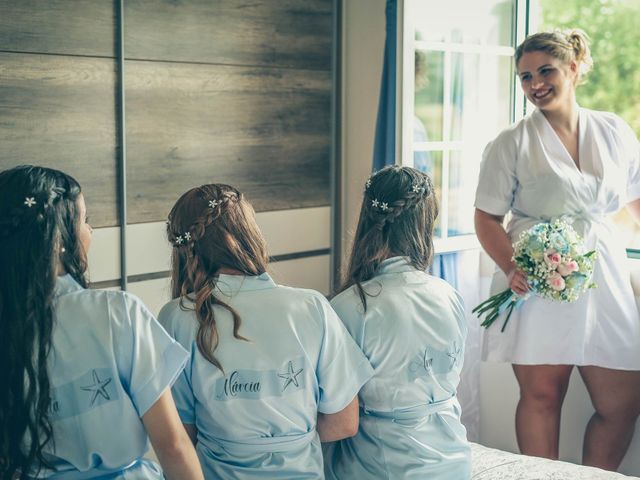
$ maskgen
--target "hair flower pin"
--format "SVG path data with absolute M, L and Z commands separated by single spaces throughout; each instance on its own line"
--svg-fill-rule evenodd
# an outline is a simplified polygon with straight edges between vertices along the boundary
M 382 211 L 387 211 L 389 209 L 388 204 L 389 203 L 383 202 L 380 207 Z
M 366 189 L 370 188 L 372 183 L 370 178 L 366 181 L 365 186 Z
M 214 208 L 220 204 L 220 202 L 219 201 L 214 199 L 209 201 L 208 204 L 210 208 Z
M 416 183 L 417 184 L 413 184 L 412 188 L 412 192 L 415 193 L 419 193 L 423 188 L 422 186 Z
M 190 232 L 185 232 L 184 237 L 184 238 L 187 242 L 190 241 L 192 237 Z
M 34 197 L 25 197 L 24 205 L 25 204 L 29 209 L 37 203 Z
M 177 236 L 175 241 L 177 245 L 182 245 L 184 240 L 182 236 L 180 235 L 178 236 Z
M 371 206 L 375 208 L 377 208 L 379 207 L 380 203 L 377 199 L 373 199 L 371 202 Z

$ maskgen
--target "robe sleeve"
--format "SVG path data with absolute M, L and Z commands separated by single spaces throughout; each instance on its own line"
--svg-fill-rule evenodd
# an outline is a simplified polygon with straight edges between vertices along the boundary
M 318 407 L 319 412 L 329 414 L 335 413 L 345 408 L 354 399 L 361 387 L 373 376 L 373 369 L 365 356 L 356 344 L 329 303 L 324 298 L 318 302 L 318 310 L 323 320 L 324 332 L 317 368 L 317 374 L 320 393 Z
M 186 350 L 190 352 L 190 358 L 184 369 L 176 379 L 172 387 L 172 393 L 181 421 L 186 424 L 195 424 L 195 398 L 192 386 L 192 376 L 193 360 L 197 350 L 193 329 L 190 323 L 175 321 L 174 314 L 180 311 L 175 302 L 173 301 L 164 306 L 160 312 L 158 318 L 159 322 L 176 341 Z M 176 325 L 181 325 L 181 329 L 176 328 Z
M 474 206 L 478 209 L 490 214 L 502 216 L 510 211 L 518 183 L 516 175 L 516 167 L 517 151 L 515 141 L 509 131 L 505 131 L 494 140 L 488 144 L 484 151 L 480 167 L 479 178 Z
M 112 305 L 112 314 L 118 318 L 114 321 L 118 355 L 117 359 L 123 381 L 140 417 L 154 404 L 166 389 L 171 387 L 184 368 L 189 356 L 187 351 L 169 335 L 137 297 L 129 294 L 121 294 L 122 305 Z

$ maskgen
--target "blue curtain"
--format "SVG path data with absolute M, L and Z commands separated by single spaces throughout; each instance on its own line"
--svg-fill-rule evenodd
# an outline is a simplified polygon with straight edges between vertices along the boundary
M 431 269 L 431 273 L 435 276 L 442 278 L 455 288 L 459 290 L 458 279 L 458 254 L 454 252 L 455 253 L 450 253 L 435 255 Z
M 379 170 L 385 166 L 394 164 L 396 152 L 396 61 L 397 39 L 397 0 L 387 0 L 386 7 L 386 37 L 378 114 L 374 144 L 373 171 Z
M 384 53 L 384 60 L 374 146 L 373 163 L 373 172 L 387 165 L 396 164 L 396 88 L 397 26 L 397 0 L 386 0 L 386 39 Z M 457 263 L 457 253 L 449 253 L 435 256 L 432 268 L 432 274 L 444 279 L 457 289 L 458 286 Z

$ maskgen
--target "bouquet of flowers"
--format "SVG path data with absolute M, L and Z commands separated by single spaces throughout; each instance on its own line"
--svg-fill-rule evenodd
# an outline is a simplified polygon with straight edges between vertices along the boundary
M 578 299 L 581 293 L 596 286 L 591 280 L 596 254 L 595 250 L 586 252 L 582 240 L 570 224 L 559 218 L 551 223 L 540 223 L 523 232 L 514 246 L 513 259 L 519 269 L 526 273 L 531 292 L 543 298 L 565 302 L 572 302 Z M 524 296 L 517 295 L 509 288 L 502 292 L 492 296 L 471 310 L 480 317 L 487 314 L 481 326 L 488 328 L 506 310 L 506 317 L 501 332 L 505 328 L 513 311 L 529 298 L 530 293 Z

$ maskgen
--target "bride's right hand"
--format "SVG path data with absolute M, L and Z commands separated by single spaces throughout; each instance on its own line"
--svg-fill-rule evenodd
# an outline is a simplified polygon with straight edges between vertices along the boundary
M 527 275 L 523 272 L 517 268 L 513 268 L 507 275 L 509 287 L 512 291 L 519 295 L 524 295 L 530 291 L 530 287 L 527 281 Z

